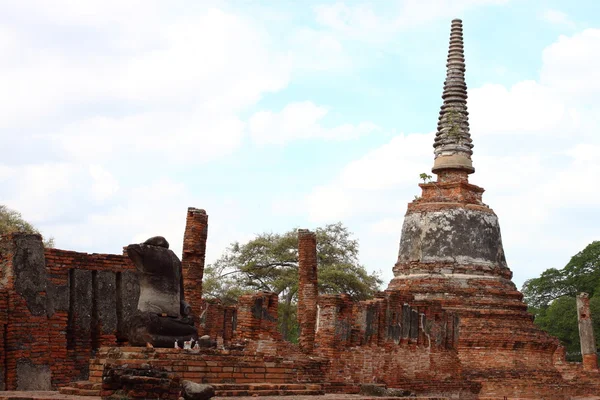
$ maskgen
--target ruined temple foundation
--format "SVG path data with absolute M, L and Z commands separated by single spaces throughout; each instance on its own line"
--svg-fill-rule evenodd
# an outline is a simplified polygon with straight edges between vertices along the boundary
M 182 291 L 190 303 L 199 335 L 209 335 L 205 347 L 194 350 L 130 347 L 127 342 L 127 324 L 140 299 L 140 280 L 131 261 L 123 255 L 91 254 L 43 248 L 40 235 L 12 234 L 0 236 L 0 388 L 0 400 L 17 398 L 74 400 L 82 396 L 112 398 L 148 398 L 159 392 L 163 399 L 179 397 L 182 378 L 213 385 L 218 396 L 267 396 L 271 395 L 318 396 L 327 400 L 357 398 L 368 400 L 374 396 L 353 397 L 368 387 L 380 396 L 390 394 L 435 399 L 563 399 L 600 395 L 600 382 L 588 298 L 581 294 L 577 303 L 584 363 L 567 363 L 564 346 L 536 327 L 514 283 L 504 255 L 498 218 L 482 200 L 483 189 L 468 182 L 475 169 L 471 160 L 473 145 L 469 130 L 461 20 L 452 21 L 443 103 L 434 144 L 433 182 L 421 183 L 422 195 L 407 206 L 393 278 L 385 291 L 366 301 L 355 301 L 345 294 L 319 295 L 316 234 L 307 230 L 298 230 L 299 275 L 298 302 L 300 332 L 299 346 L 283 341 L 277 327 L 278 295 L 264 291 L 240 296 L 237 306 L 225 306 L 218 301 L 201 298 L 209 215 L 202 209 L 188 208 L 182 260 Z

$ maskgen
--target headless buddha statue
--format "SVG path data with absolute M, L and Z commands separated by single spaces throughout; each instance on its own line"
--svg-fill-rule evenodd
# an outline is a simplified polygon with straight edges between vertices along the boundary
M 181 262 L 173 251 L 169 250 L 169 245 L 165 238 L 157 236 L 149 239 L 142 244 L 134 244 L 127 246 L 126 250 L 129 257 L 133 262 L 139 272 L 140 295 L 138 303 L 138 310 L 130 318 L 128 322 L 128 340 L 131 345 L 136 346 L 173 347 L 176 340 L 181 344 L 197 337 L 197 332 L 193 324 L 193 317 L 190 313 L 190 306 L 185 302 L 184 297 Z

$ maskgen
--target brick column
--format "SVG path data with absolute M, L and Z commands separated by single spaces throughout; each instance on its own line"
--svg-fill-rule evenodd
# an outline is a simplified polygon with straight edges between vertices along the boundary
M 297 314 L 300 331 L 299 342 L 300 349 L 306 353 L 312 353 L 314 348 L 317 311 L 318 290 L 317 267 L 316 234 L 304 229 L 298 229 L 298 238 L 299 270 L 298 305 L 298 310 Z
M 576 297 L 578 319 L 578 323 L 581 349 L 583 360 L 583 366 L 584 370 L 597 370 L 598 368 L 595 339 L 592 324 L 589 300 L 589 295 L 586 293 L 581 293 Z
M 184 236 L 183 246 L 182 265 L 184 295 L 186 300 L 190 305 L 197 320 L 199 316 L 202 294 L 202 282 L 205 263 L 206 246 L 208 226 L 208 216 L 205 210 L 189 207 L 187 213 L 186 226 Z

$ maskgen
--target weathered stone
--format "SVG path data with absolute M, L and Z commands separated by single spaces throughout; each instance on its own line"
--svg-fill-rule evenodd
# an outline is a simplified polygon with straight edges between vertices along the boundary
M 27 359 L 21 359 L 17 361 L 17 390 L 24 391 L 36 391 L 51 390 L 51 373 L 49 365 L 36 365 Z
M 111 271 L 97 271 L 94 281 L 94 295 L 96 318 L 96 324 L 99 325 L 101 334 L 115 334 L 117 327 L 117 305 L 116 280 L 115 273 Z
M 411 391 L 407 390 L 392 388 L 387 388 L 383 385 L 371 384 L 361 384 L 359 394 L 365 396 L 388 397 L 404 397 L 415 396 Z
M 144 244 L 148 245 L 153 246 L 163 247 L 167 249 L 169 248 L 169 244 L 165 238 L 161 236 L 157 236 L 150 238 L 145 241 Z
M 178 375 L 168 372 L 162 367 L 154 366 L 150 364 L 132 360 L 132 362 L 127 364 L 116 364 L 108 363 L 104 365 L 102 372 L 102 386 L 101 395 L 102 399 L 118 400 L 125 399 L 157 399 L 174 400 L 178 399 L 181 384 L 181 380 Z
M 117 298 L 117 310 L 118 332 L 119 338 L 126 341 L 128 333 L 128 322 L 137 311 L 137 306 L 139 301 L 140 287 L 138 275 L 135 271 L 124 271 L 116 274 Z
M 360 390 L 359 394 L 366 396 L 376 396 L 380 397 L 385 396 L 387 392 L 385 386 L 381 385 L 371 384 L 361 384 L 360 386 Z
M 445 169 L 458 169 L 470 173 L 474 172 L 471 160 L 473 143 L 470 136 L 467 107 L 467 88 L 465 80 L 465 65 L 462 32 L 462 21 L 456 18 L 452 23 L 447 65 L 447 73 L 442 96 L 444 102 L 441 108 L 436 136 L 434 143 L 435 162 L 432 171 L 437 173 Z
M 398 263 L 420 262 L 425 263 L 444 263 L 448 262 L 469 265 L 473 264 L 495 266 L 502 268 L 507 268 L 501 238 L 500 229 L 496 215 L 487 211 L 474 210 L 457 207 L 453 209 L 409 213 L 405 216 L 400 245 Z
M 181 264 L 177 257 L 168 247 L 167 241 L 160 237 L 153 237 L 143 244 L 131 244 L 126 249 L 127 253 L 140 273 L 140 292 L 137 312 L 129 318 L 127 322 L 129 342 L 133 345 L 143 345 L 149 343 L 156 347 L 173 347 L 176 341 L 186 341 L 196 337 L 197 333 L 193 325 L 193 319 L 189 314 L 190 308 L 184 299 Z
M 145 312 L 150 312 L 158 314 L 165 314 L 168 316 L 177 318 L 180 317 L 181 299 L 181 263 L 175 254 L 170 250 L 164 247 L 147 244 L 132 244 L 127 247 L 127 254 L 134 263 L 140 274 L 140 296 L 138 304 L 138 310 Z
M 47 283 L 47 275 L 45 267 L 44 249 L 43 244 L 39 235 L 24 234 L 18 234 L 14 236 L 15 250 L 12 263 L 14 268 L 15 288 L 16 292 L 26 300 L 28 308 L 32 315 L 37 316 L 52 314 L 52 311 L 48 310 L 48 300 L 46 295 Z
M 182 395 L 185 400 L 207 400 L 215 396 L 215 391 L 213 386 L 205 384 L 200 384 L 187 380 L 182 380 Z
M 202 348 L 208 348 L 215 347 L 217 343 L 216 344 L 216 340 L 211 339 L 209 335 L 203 335 L 197 339 L 198 346 Z

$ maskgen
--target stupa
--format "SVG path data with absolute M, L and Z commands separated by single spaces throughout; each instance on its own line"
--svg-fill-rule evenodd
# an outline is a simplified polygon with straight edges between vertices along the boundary
M 505 258 L 498 219 L 493 210 L 482 202 L 483 188 L 469 183 L 469 176 L 475 172 L 472 160 L 473 148 L 468 119 L 462 20 L 454 19 L 452 23 L 442 104 L 434 144 L 434 161 L 432 172 L 437 175 L 437 180 L 420 184 L 422 195 L 409 204 L 402 229 L 398 258 L 388 290 L 407 292 L 415 296 L 415 300 L 440 301 L 445 309 L 455 311 L 460 317 L 459 330 L 458 355 L 467 377 L 483 382 L 481 395 L 494 394 L 495 381 L 506 390 L 506 379 L 515 379 L 513 395 L 532 394 L 532 380 L 524 381 L 519 378 L 537 376 L 540 385 L 560 382 L 560 376 L 553 364 L 553 356 L 559 345 L 558 341 L 536 327 L 521 294 L 511 280 L 512 275 Z M 519 390 L 520 382 L 527 386 Z

